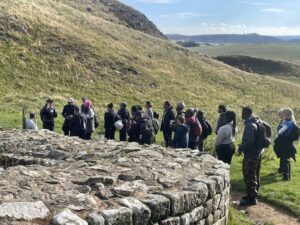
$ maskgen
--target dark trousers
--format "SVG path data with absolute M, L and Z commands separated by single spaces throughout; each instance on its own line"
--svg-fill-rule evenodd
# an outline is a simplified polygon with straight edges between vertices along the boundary
M 69 136 L 70 134 L 70 121 L 72 120 L 69 119 L 65 119 L 62 129 L 64 133 L 64 135 Z
M 122 130 L 119 131 L 120 139 L 120 141 L 126 141 L 127 137 L 126 132 L 126 127 L 124 126 Z
M 291 178 L 291 169 L 290 158 L 289 158 L 284 157 L 280 158 L 280 165 L 281 171 L 283 175 L 284 178 L 289 179 Z
M 85 133 L 84 138 L 82 139 L 88 140 L 92 140 L 92 133 Z
M 164 140 L 166 144 L 166 148 L 167 147 L 171 146 L 172 142 L 172 131 L 163 131 Z
M 224 162 L 224 163 L 231 164 L 232 158 L 235 151 L 235 146 L 232 142 L 231 144 L 226 144 L 218 146 L 217 146 L 216 150 L 218 157 L 218 159 Z
M 204 152 L 204 140 L 201 136 L 199 139 L 198 146 L 198 148 L 200 152 Z
M 46 129 L 50 131 L 54 131 L 54 121 L 46 121 L 48 122 L 43 122 L 43 129 Z
M 106 129 L 105 132 L 105 138 L 109 140 L 114 140 L 115 138 L 115 131 L 117 130 L 113 129 Z
M 258 192 L 260 187 L 260 175 L 261 159 L 261 155 L 258 159 L 254 158 L 255 159 L 252 158 L 244 157 L 243 162 L 243 174 L 247 192 L 247 196 L 250 198 L 255 198 L 258 196 Z
M 190 138 L 189 140 L 188 147 L 189 148 L 193 150 L 196 149 L 196 144 L 197 146 L 196 142 L 197 143 L 194 139 Z

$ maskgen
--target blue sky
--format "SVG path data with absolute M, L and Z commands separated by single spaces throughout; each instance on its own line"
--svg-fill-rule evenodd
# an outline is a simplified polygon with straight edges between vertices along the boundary
M 155 23 L 160 30 L 165 33 L 175 33 L 191 35 L 200 34 L 241 33 L 257 33 L 267 35 L 300 35 L 300 0 L 256 0 L 252 1 L 248 0 L 120 0 L 125 4 L 129 5 L 145 14 L 151 21 Z

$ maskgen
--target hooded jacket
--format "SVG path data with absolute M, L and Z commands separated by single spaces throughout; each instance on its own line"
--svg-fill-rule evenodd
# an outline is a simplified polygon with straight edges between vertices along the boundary
M 173 140 L 173 147 L 176 148 L 188 148 L 189 138 L 189 127 L 186 125 L 181 125 L 177 127 L 175 133 Z
M 256 159 L 260 157 L 262 150 L 257 147 L 257 127 L 258 129 L 256 122 L 258 121 L 258 117 L 251 116 L 247 119 L 246 119 L 244 123 L 245 125 L 242 141 L 242 142 L 239 147 L 239 150 L 243 151 L 245 157 L 250 158 Z

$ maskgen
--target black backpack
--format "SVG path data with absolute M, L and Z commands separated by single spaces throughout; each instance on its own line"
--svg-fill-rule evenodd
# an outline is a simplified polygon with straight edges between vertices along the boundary
M 212 134 L 212 127 L 211 125 L 207 120 L 203 119 L 204 120 L 200 120 L 200 121 L 202 128 L 202 135 L 201 135 L 203 139 L 205 139 L 210 135 Z
M 271 126 L 265 122 L 261 120 L 257 120 L 255 123 L 257 126 L 257 140 L 256 147 L 260 149 L 267 148 L 269 147 L 271 143 L 271 139 L 272 133 Z
M 140 144 L 153 144 L 154 131 L 152 123 L 152 121 L 148 119 L 145 119 L 144 122 L 141 123 L 140 130 Z
M 293 126 L 291 131 L 290 136 L 291 141 L 298 141 L 300 137 L 300 127 L 295 123 L 293 123 Z

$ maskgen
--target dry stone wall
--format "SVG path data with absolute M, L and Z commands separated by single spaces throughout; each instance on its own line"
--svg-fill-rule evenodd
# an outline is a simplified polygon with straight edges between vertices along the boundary
M 223 225 L 227 224 L 230 189 L 230 179 L 229 166 L 219 161 L 207 154 L 201 155 L 190 150 L 176 149 L 167 149 L 159 145 L 143 146 L 133 143 L 129 143 L 99 140 L 91 141 L 84 141 L 77 138 L 66 137 L 44 130 L 36 132 L 13 130 L 8 131 L 0 131 L 0 225 L 117 225 L 146 225 L 150 224 L 161 225 Z

